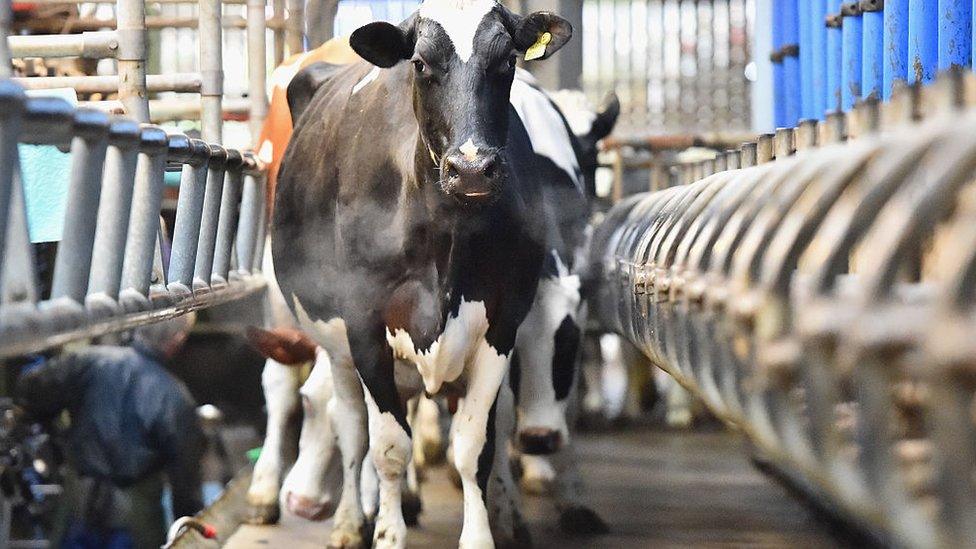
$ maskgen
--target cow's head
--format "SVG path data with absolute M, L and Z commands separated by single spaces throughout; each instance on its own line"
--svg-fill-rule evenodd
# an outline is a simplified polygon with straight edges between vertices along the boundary
M 378 21 L 357 29 L 350 38 L 350 44 L 359 55 L 374 65 L 387 68 L 406 60 L 412 64 L 413 102 L 423 144 L 439 170 L 441 191 L 466 204 L 489 204 L 498 197 L 506 182 L 507 173 L 502 152 L 507 139 L 509 98 L 517 57 L 522 54 L 527 59 L 546 59 L 569 40 L 573 30 L 567 21 L 551 13 L 539 12 L 523 17 L 514 14 L 494 0 L 425 0 L 417 12 L 398 26 Z

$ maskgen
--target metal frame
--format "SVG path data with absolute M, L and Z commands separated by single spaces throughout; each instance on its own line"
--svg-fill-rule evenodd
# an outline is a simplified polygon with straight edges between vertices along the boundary
M 77 53 L 116 54 L 120 68 L 120 100 L 129 113 L 144 120 L 149 117 L 147 93 L 154 89 L 152 74 L 145 85 L 145 36 L 143 1 L 119 1 L 119 30 L 61 39 L 34 36 L 8 40 L 10 0 L 0 0 L 0 63 L 5 77 L 0 77 L 0 313 L 0 359 L 129 328 L 246 296 L 265 287 L 259 264 L 265 228 L 264 175 L 253 155 L 177 134 L 167 134 L 161 128 L 87 108 L 74 108 L 58 98 L 27 98 L 22 88 L 48 85 L 52 79 L 9 79 L 10 49 L 15 53 L 64 55 Z M 18 167 L 18 143 L 55 145 L 70 151 L 72 167 L 63 237 L 56 254 L 50 299 L 40 299 Z M 201 92 L 205 136 L 211 141 L 220 140 L 221 108 L 220 33 L 219 2 L 208 0 L 201 23 L 201 55 L 207 60 L 200 75 L 193 75 Z M 169 270 L 163 272 L 160 242 L 160 216 L 164 171 L 177 169 L 183 172 Z M 263 49 L 260 58 L 248 64 L 257 73 L 250 81 L 264 99 Z M 79 78 L 81 86 L 102 85 L 102 77 Z M 263 22 L 254 17 L 249 27 L 263 39 Z M 262 120 L 261 101 L 254 99 L 248 107 Z
M 849 115 L 780 131 L 741 148 L 742 169 L 719 172 L 684 185 L 625 199 L 609 212 L 593 238 L 603 282 L 595 306 L 605 325 L 631 340 L 658 365 L 699 396 L 717 416 L 734 425 L 752 442 L 759 460 L 770 464 L 819 502 L 882 542 L 907 547 L 964 547 L 976 540 L 976 422 L 971 412 L 976 401 L 976 346 L 972 337 L 976 298 L 976 211 L 971 197 L 976 158 L 976 103 L 976 75 L 951 72 L 926 89 L 901 88 L 887 105 L 861 101 Z M 924 120 L 916 121 L 920 105 L 928 106 Z M 694 171 L 707 175 L 713 162 Z

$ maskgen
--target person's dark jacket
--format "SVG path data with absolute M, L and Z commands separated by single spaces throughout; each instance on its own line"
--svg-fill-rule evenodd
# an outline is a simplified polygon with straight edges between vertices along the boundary
M 93 346 L 80 352 L 64 354 L 24 374 L 18 382 L 17 393 L 19 403 L 40 420 L 52 419 L 63 410 L 69 410 L 71 423 L 68 433 L 69 454 L 72 464 L 80 474 L 98 479 L 105 479 L 120 487 L 126 487 L 160 471 L 167 472 L 173 495 L 174 516 L 193 515 L 202 508 L 201 495 L 200 462 L 205 446 L 205 439 L 197 419 L 195 403 L 185 386 L 162 366 L 160 357 L 148 349 L 136 344 L 132 347 Z

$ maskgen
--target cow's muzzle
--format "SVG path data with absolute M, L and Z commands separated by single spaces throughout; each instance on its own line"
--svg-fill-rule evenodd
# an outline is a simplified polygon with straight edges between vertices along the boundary
M 466 204 L 481 205 L 490 203 L 497 199 L 501 189 L 501 185 L 504 175 L 504 170 L 501 156 L 495 151 L 471 154 L 469 150 L 467 153 L 457 152 L 447 155 L 443 161 L 442 175 L 443 187 L 446 192 L 459 201 Z

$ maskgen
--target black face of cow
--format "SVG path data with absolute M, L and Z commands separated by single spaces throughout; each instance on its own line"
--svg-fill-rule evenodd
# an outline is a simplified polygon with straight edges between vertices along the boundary
M 483 205 L 492 203 L 500 196 L 508 180 L 503 151 L 507 139 L 509 99 L 517 55 L 530 51 L 529 57 L 544 59 L 560 48 L 571 37 L 572 29 L 568 22 L 550 13 L 539 12 L 523 18 L 512 13 L 493 0 L 426 0 L 417 12 L 398 26 L 383 22 L 371 23 L 355 31 L 350 39 L 351 46 L 363 58 L 379 67 L 389 67 L 408 59 L 413 65 L 413 103 L 424 147 L 440 172 L 438 184 L 441 191 L 464 205 Z
M 620 101 L 614 92 L 610 92 L 606 97 L 598 110 L 588 133 L 577 136 L 580 149 L 578 161 L 584 178 L 585 186 L 589 193 L 595 195 L 595 177 L 598 164 L 599 142 L 611 133 L 615 125 L 620 112 Z

